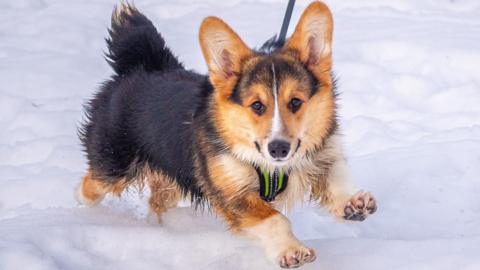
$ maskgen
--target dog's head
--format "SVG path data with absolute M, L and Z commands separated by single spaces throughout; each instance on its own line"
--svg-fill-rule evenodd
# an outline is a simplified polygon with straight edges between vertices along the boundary
M 332 40 L 333 22 L 331 14 L 327 6 L 319 2 L 314 2 L 306 8 L 291 38 L 279 49 L 271 53 L 256 52 L 248 48 L 240 38 L 226 23 L 215 17 L 209 17 L 204 20 L 200 29 L 200 42 L 204 56 L 208 66 L 210 80 L 215 89 L 213 107 L 214 120 L 221 137 L 237 158 L 268 167 L 291 167 L 311 151 L 319 148 L 330 134 L 335 124 L 335 99 L 331 74 L 332 56 Z

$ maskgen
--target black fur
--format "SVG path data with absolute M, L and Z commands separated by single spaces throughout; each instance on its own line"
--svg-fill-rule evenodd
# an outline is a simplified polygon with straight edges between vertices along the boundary
M 234 88 L 229 99 L 238 104 L 242 104 L 241 93 L 242 95 L 242 89 L 249 89 L 250 86 L 256 83 L 262 83 L 272 88 L 273 77 L 272 70 L 272 63 L 275 68 L 275 74 L 277 81 L 281 81 L 288 77 L 295 78 L 302 78 L 302 80 L 307 81 L 309 85 L 309 97 L 313 96 L 317 91 L 319 82 L 309 70 L 298 62 L 287 61 L 277 56 L 274 51 L 273 53 L 267 54 L 252 68 L 248 70 L 244 70 Z
M 258 53 L 265 54 L 269 54 L 273 52 L 275 52 L 281 49 L 285 43 L 285 41 L 283 40 L 279 40 L 277 37 L 277 35 L 274 35 L 274 36 L 267 40 L 260 48 L 256 50 Z
M 158 71 L 164 71 L 183 68 L 183 66 L 165 45 L 165 41 L 157 31 L 151 22 L 133 6 L 127 5 L 128 13 L 124 12 L 117 13 L 114 9 L 111 22 L 111 29 L 109 29 L 110 38 L 105 39 L 108 46 L 107 61 L 118 75 L 124 75 L 136 68 L 140 66 L 147 72 Z
M 213 88 L 210 84 L 207 77 L 185 70 L 177 59 L 165 45 L 165 42 L 148 19 L 132 7 L 129 14 L 122 12 L 119 19 L 114 17 L 107 44 L 109 48 L 108 61 L 117 74 L 104 84 L 96 95 L 86 106 L 86 120 L 80 129 L 80 137 L 85 149 L 90 166 L 100 179 L 113 183 L 122 179 L 133 180 L 138 171 L 146 165 L 153 169 L 163 172 L 177 181 L 184 194 L 189 193 L 195 201 L 201 200 L 202 194 L 194 178 L 193 158 L 194 132 L 193 120 L 205 122 L 206 132 L 215 141 L 216 132 L 214 127 L 208 124 L 208 117 L 205 112 L 207 101 Z M 223 147 L 217 143 L 217 148 Z

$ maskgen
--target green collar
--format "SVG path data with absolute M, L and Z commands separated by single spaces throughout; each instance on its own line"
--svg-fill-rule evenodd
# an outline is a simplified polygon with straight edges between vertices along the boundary
M 288 181 L 288 174 L 284 171 L 277 168 L 271 174 L 268 170 L 256 168 L 257 173 L 259 177 L 260 188 L 259 192 L 263 200 L 270 202 L 274 200 L 277 195 L 284 191 L 287 185 Z

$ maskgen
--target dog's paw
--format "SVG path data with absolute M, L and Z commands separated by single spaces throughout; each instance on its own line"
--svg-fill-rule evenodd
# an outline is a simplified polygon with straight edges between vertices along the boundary
M 314 250 L 301 245 L 289 248 L 281 253 L 279 257 L 279 261 L 280 267 L 285 268 L 295 268 L 299 267 L 303 264 L 313 262 L 316 258 Z
M 358 221 L 362 221 L 366 219 L 368 215 L 373 214 L 377 209 L 377 204 L 375 199 L 371 193 L 367 192 L 360 191 L 355 194 L 348 200 L 344 209 L 344 214 L 343 218 L 346 220 Z

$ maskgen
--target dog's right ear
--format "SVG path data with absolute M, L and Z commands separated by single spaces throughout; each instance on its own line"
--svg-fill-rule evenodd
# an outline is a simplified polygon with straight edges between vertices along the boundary
M 214 87 L 225 95 L 231 90 L 229 86 L 231 82 L 236 80 L 240 74 L 242 62 L 246 59 L 253 55 L 253 53 L 233 30 L 224 22 L 220 19 L 215 17 L 208 17 L 203 20 L 200 28 L 199 37 L 201 48 L 208 67 L 210 79 Z

